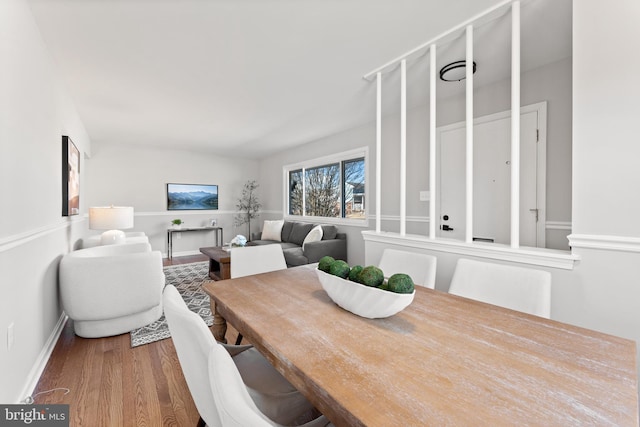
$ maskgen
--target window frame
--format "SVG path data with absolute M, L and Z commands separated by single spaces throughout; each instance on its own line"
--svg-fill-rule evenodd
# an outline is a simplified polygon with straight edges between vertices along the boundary
M 335 217 L 311 216 L 305 214 L 306 210 L 304 203 L 306 194 L 303 186 L 303 194 L 302 215 L 294 215 L 290 214 L 290 202 L 289 179 L 290 173 L 298 170 L 302 170 L 302 179 L 304 183 L 306 169 L 323 166 L 334 163 L 339 163 L 341 171 L 340 188 L 341 207 L 344 203 L 343 198 L 343 162 L 362 158 L 364 161 L 364 180 L 365 184 L 364 201 L 369 200 L 369 147 L 365 146 L 354 149 L 321 157 L 319 157 L 283 166 L 282 172 L 283 192 L 283 207 L 284 219 L 294 221 L 335 224 L 352 226 L 369 227 L 369 203 L 365 202 L 364 219 L 342 217 L 344 210 L 341 209 L 341 217 Z

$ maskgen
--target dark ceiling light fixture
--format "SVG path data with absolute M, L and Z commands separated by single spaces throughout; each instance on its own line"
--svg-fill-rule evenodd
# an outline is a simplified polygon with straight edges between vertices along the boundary
M 460 61 L 456 61 L 446 65 L 441 69 L 439 74 L 441 80 L 448 82 L 460 81 L 466 79 L 466 63 L 465 59 Z M 475 61 L 473 63 L 473 73 L 475 73 L 477 68 Z

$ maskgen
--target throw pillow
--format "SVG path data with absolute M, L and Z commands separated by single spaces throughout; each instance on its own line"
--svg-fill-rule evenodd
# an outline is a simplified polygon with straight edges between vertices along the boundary
M 337 227 L 334 225 L 322 225 L 323 232 L 323 236 L 322 239 L 324 240 L 328 240 L 335 239 L 337 235 Z
M 317 225 L 308 233 L 304 240 L 302 246 L 304 252 L 305 246 L 308 243 L 321 241 L 322 240 L 323 232 L 321 225 Z
M 305 238 L 310 231 L 313 227 L 313 224 L 305 223 L 294 222 L 290 235 L 287 242 L 301 246 Z
M 283 226 L 282 228 L 281 241 L 284 242 L 289 242 L 289 240 L 294 223 L 289 221 L 285 221 Z
M 264 222 L 261 240 L 269 240 L 281 242 L 281 233 L 284 222 L 283 220 L 272 220 L 274 221 L 265 220 Z

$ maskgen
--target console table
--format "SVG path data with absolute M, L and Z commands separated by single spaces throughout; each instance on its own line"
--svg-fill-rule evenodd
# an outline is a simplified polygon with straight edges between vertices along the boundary
M 167 229 L 167 237 L 168 249 L 167 253 L 168 259 L 172 259 L 173 233 L 177 233 L 199 231 L 216 231 L 216 237 L 215 246 L 220 246 L 223 242 L 223 228 L 215 226 L 204 226 L 202 227 L 191 227 L 176 229 L 178 228 L 171 228 Z

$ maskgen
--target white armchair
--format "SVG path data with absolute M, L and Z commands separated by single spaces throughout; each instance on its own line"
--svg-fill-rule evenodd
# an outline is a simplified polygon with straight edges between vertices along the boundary
M 100 246 L 74 251 L 64 256 L 60 262 L 59 276 L 60 290 L 63 307 L 67 315 L 74 320 L 74 330 L 78 336 L 89 338 L 118 335 L 148 324 L 160 318 L 162 314 L 162 292 L 165 281 L 162 265 L 162 259 L 160 251 L 151 251 L 151 246 L 147 243 L 132 243 L 134 244 Z
M 125 232 L 125 244 L 136 243 L 148 243 L 149 241 L 148 236 L 143 232 Z M 94 247 L 102 245 L 101 240 L 101 236 L 102 235 L 98 234 L 81 239 L 81 243 L 80 247 L 83 249 Z

